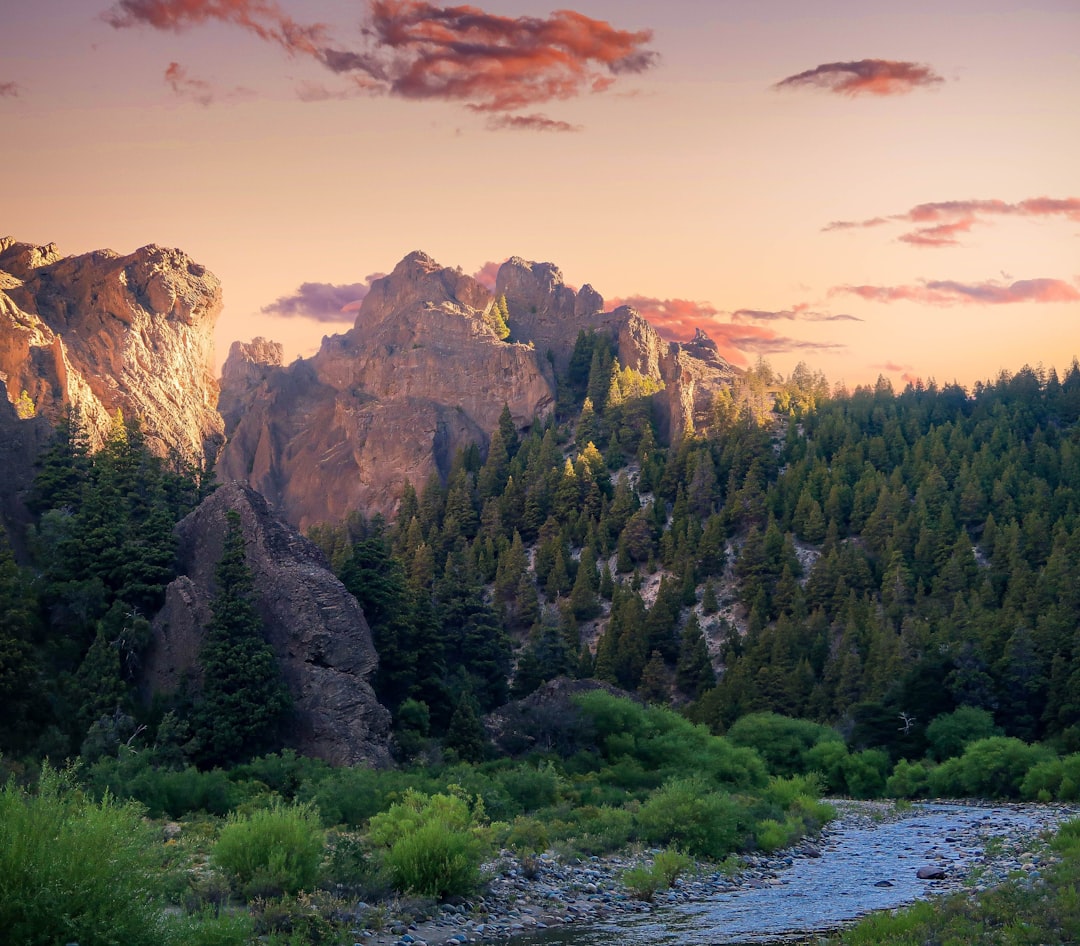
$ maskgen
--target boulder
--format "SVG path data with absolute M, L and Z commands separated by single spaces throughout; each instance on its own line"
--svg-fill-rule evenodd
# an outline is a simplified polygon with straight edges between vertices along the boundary
M 141 683 L 144 700 L 175 695 L 184 685 L 200 685 L 199 652 L 215 592 L 214 573 L 222 552 L 229 510 L 238 512 L 245 541 L 247 562 L 254 578 L 255 602 L 294 703 L 285 734 L 286 746 L 337 765 L 387 763 L 390 715 L 378 701 L 368 681 L 378 663 L 370 632 L 359 604 L 331 572 L 319 548 L 274 516 L 264 498 L 244 484 L 230 483 L 220 487 L 177 525 L 179 577 L 167 587 L 165 605 L 155 618 Z

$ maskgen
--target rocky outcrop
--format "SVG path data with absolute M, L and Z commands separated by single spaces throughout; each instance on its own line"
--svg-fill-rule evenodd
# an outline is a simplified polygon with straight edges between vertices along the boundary
M 253 366 L 247 349 L 234 347 L 222 381 L 222 402 L 229 440 L 218 463 L 219 476 L 245 480 L 265 495 L 290 521 L 304 527 L 316 522 L 341 520 L 352 510 L 392 512 L 407 480 L 419 489 L 434 470 L 446 474 L 457 448 L 473 443 L 485 443 L 505 404 L 520 427 L 547 415 L 554 405 L 554 376 L 550 365 L 528 345 L 500 340 L 484 316 L 493 301 L 490 293 L 470 276 L 442 267 L 420 252 L 406 257 L 390 275 L 375 282 L 360 309 L 352 331 L 325 339 L 317 355 L 285 367 Z M 257 383 L 250 383 L 260 370 L 265 373 Z
M 282 367 L 277 350 L 261 339 L 233 347 L 222 376 L 220 405 L 229 439 L 217 466 L 222 477 L 241 479 L 258 489 L 292 522 L 304 528 L 320 521 L 339 521 L 355 509 L 393 514 L 406 481 L 420 490 L 434 470 L 445 477 L 457 449 L 471 443 L 485 445 L 505 403 L 520 428 L 550 413 L 555 399 L 555 369 L 566 369 L 580 329 L 608 332 L 623 363 L 663 384 L 656 400 L 664 435 L 679 436 L 687 426 L 704 423 L 713 394 L 737 374 L 704 334 L 687 345 L 665 342 L 645 319 L 628 306 L 604 313 L 604 298 L 588 285 L 574 292 L 554 265 L 513 258 L 499 268 L 494 295 L 459 269 L 444 268 L 423 253 L 411 253 L 388 276 L 374 282 L 349 333 L 325 338 L 317 355 Z M 510 338 L 501 341 L 485 316 L 499 296 L 505 297 L 510 316 Z
M 33 414 L 54 423 L 69 405 L 79 405 L 93 447 L 99 445 L 109 429 L 110 418 L 118 408 L 126 417 L 141 417 L 150 448 L 162 455 L 174 450 L 191 460 L 200 461 L 217 453 L 224 427 L 216 409 L 217 385 L 213 375 L 213 328 L 222 303 L 219 280 L 180 251 L 149 245 L 123 257 L 107 249 L 69 258 L 62 257 L 53 244 L 41 247 L 0 238 L 0 380 L 9 403 L 18 404 L 21 415 Z
M 198 655 L 214 595 L 214 570 L 221 557 L 229 510 L 239 513 L 249 566 L 253 574 L 256 605 L 294 701 L 285 743 L 301 752 L 338 765 L 387 762 L 390 716 L 377 700 L 368 680 L 378 663 L 371 635 L 358 602 L 332 574 L 319 548 L 272 515 L 264 499 L 250 488 L 233 482 L 221 487 L 177 525 L 180 576 L 167 587 L 165 605 L 156 617 L 141 687 L 145 699 L 174 694 L 187 682 L 199 687 Z

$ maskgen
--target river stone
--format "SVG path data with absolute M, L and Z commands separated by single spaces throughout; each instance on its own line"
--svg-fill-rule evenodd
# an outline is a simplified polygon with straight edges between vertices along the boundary
M 946 872 L 943 868 L 931 865 L 927 865 L 918 869 L 916 876 L 920 879 L 929 880 L 942 880 L 946 878 Z

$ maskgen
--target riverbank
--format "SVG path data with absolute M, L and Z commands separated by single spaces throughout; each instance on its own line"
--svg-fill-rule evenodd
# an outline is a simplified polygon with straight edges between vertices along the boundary
M 771 855 L 750 854 L 729 860 L 721 871 L 714 865 L 700 865 L 649 904 L 633 898 L 619 880 L 625 870 L 652 860 L 650 850 L 565 863 L 551 851 L 525 861 L 507 851 L 484 867 L 488 879 L 481 894 L 466 902 L 439 906 L 404 900 L 371 910 L 360 904 L 357 919 L 395 917 L 377 929 L 357 925 L 356 942 L 371 946 L 452 946 L 539 934 L 557 943 L 559 937 L 542 931 L 644 924 L 659 910 L 672 923 L 672 911 L 699 916 L 709 903 L 724 902 L 726 915 L 742 913 L 754 929 L 754 909 L 767 910 L 775 921 L 775 903 L 794 903 L 803 913 L 821 913 L 805 898 L 825 882 L 836 888 L 830 899 L 841 903 L 852 917 L 919 898 L 963 889 L 978 893 L 1013 877 L 1035 883 L 1053 859 L 1045 840 L 1061 822 L 1080 814 L 1078 806 L 971 802 L 895 805 L 890 803 L 833 800 L 838 817 L 816 838 Z M 875 850 L 889 857 L 878 864 L 868 856 Z M 783 896 L 770 898 L 770 887 Z

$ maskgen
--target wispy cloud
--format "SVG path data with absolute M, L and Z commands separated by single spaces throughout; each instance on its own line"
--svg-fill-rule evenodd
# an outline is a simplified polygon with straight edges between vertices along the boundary
M 179 63 L 173 60 L 165 71 L 164 77 L 165 81 L 177 96 L 205 107 L 217 101 L 234 100 L 254 97 L 255 93 L 251 90 L 241 87 L 225 90 L 217 88 L 208 81 L 190 76 L 186 69 Z
M 351 85 L 339 95 L 317 84 L 303 85 L 297 92 L 305 102 L 347 97 L 361 91 L 410 99 L 458 102 L 477 112 L 505 113 L 608 89 L 622 76 L 644 72 L 656 64 L 658 54 L 646 48 L 652 37 L 651 30 L 627 31 L 568 9 L 556 11 L 546 18 L 499 16 L 472 6 L 440 6 L 420 0 L 369 0 L 362 41 L 354 46 L 333 36 L 325 23 L 299 24 L 271 0 L 118 0 L 102 16 L 117 30 L 141 25 L 164 31 L 181 31 L 215 21 L 238 26 L 294 55 L 310 56 L 333 74 L 346 77 Z M 575 126 L 540 114 L 498 115 L 489 127 L 551 131 L 573 131 Z
M 609 300 L 607 305 L 613 309 L 623 305 L 631 306 L 650 322 L 662 337 L 676 341 L 689 341 L 699 327 L 717 343 L 718 353 L 735 365 L 749 364 L 748 354 L 773 354 L 804 350 L 828 351 L 841 349 L 846 346 L 834 343 L 810 342 L 779 335 L 769 328 L 720 320 L 724 314 L 711 304 L 681 299 L 664 299 L 638 295 Z
M 351 284 L 339 284 L 312 282 L 303 282 L 295 293 L 282 297 L 262 307 L 262 314 L 291 318 L 303 318 L 319 322 L 344 323 L 353 321 L 349 314 L 357 310 L 375 280 L 384 277 L 384 273 L 373 273 L 366 278 L 364 282 Z
M 731 313 L 732 320 L 736 322 L 755 321 L 773 321 L 784 320 L 793 321 L 797 320 L 822 322 L 829 321 L 855 321 L 859 322 L 864 321 L 853 315 L 841 313 L 834 314 L 812 310 L 809 303 L 797 303 L 792 308 L 778 311 L 754 309 L 739 309 Z
M 978 283 L 965 283 L 949 280 L 926 281 L 918 285 L 886 286 L 858 285 L 844 285 L 830 289 L 830 294 L 851 294 L 868 301 L 887 303 L 906 301 L 935 306 L 970 305 L 997 305 L 1027 302 L 1044 303 L 1080 301 L 1080 290 L 1069 283 L 1059 279 L 1039 278 L 1008 283 L 990 280 Z
M 514 115 L 508 113 L 490 117 L 486 126 L 494 131 L 503 129 L 516 130 L 562 132 L 577 132 L 582 130 L 582 126 L 573 124 L 560 120 L 553 120 L 542 114 Z
M 900 364 L 892 361 L 887 361 L 883 363 L 868 366 L 873 369 L 895 373 L 906 372 L 913 370 L 913 366 Z
M 0 82 L 0 97 L 20 97 L 22 89 L 19 84 L 13 81 Z
M 777 90 L 805 88 L 818 89 L 849 96 L 868 94 L 882 96 L 905 94 L 919 88 L 935 87 L 945 80 L 928 66 L 912 62 L 877 59 L 863 59 L 855 61 L 826 63 L 809 70 L 782 79 L 772 87 Z
M 1012 203 L 997 199 L 954 200 L 919 204 L 904 212 L 885 217 L 875 217 L 860 221 L 833 221 L 822 228 L 824 232 L 877 227 L 894 220 L 917 225 L 898 237 L 900 241 L 920 247 L 942 247 L 959 245 L 958 236 L 967 233 L 977 224 L 983 224 L 994 218 L 1008 217 L 1034 219 L 1052 217 L 1060 217 L 1073 222 L 1080 222 L 1080 197 L 1055 198 L 1040 196 Z

